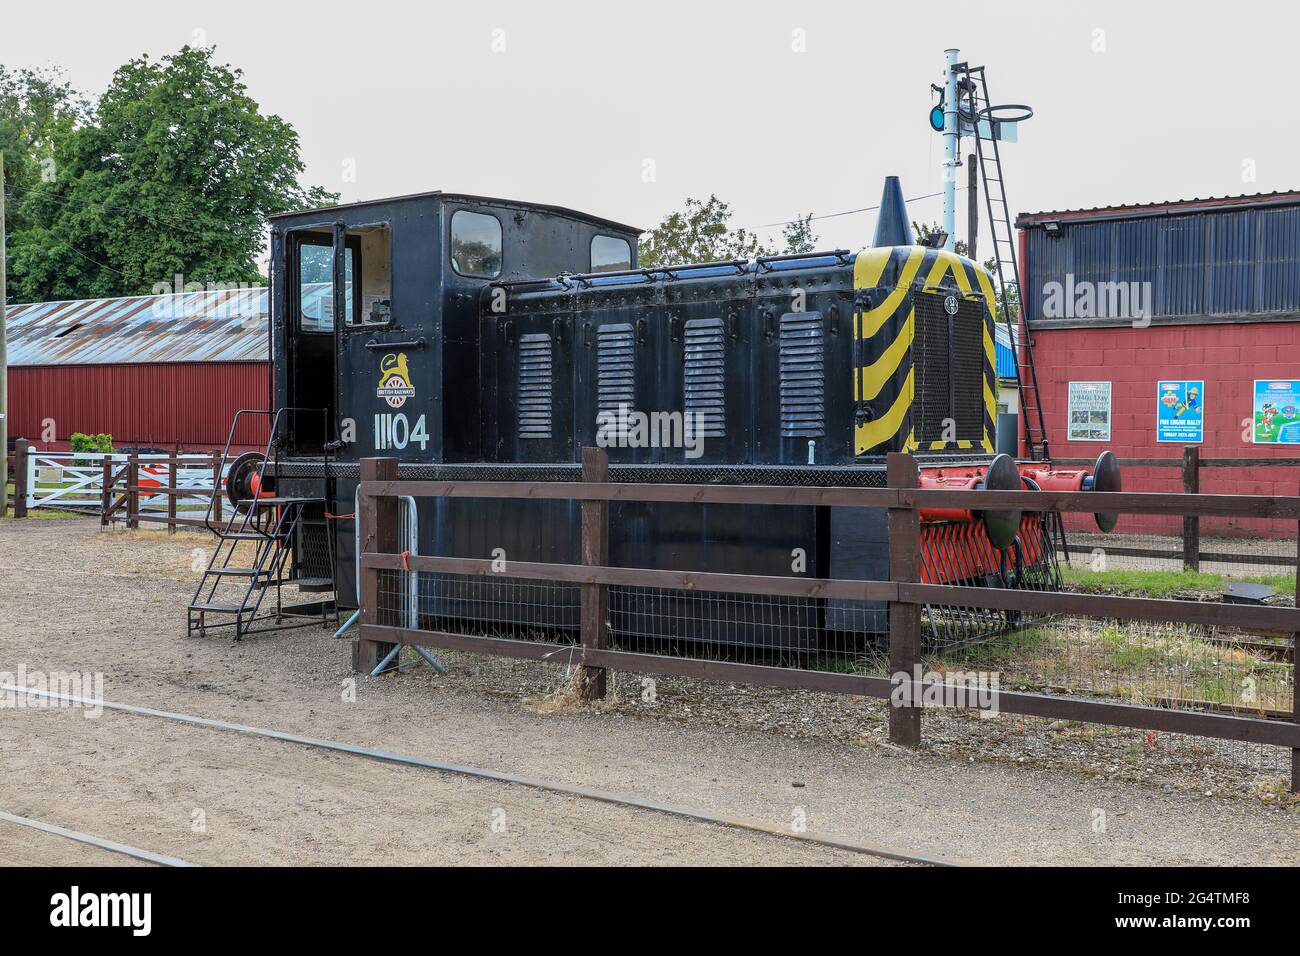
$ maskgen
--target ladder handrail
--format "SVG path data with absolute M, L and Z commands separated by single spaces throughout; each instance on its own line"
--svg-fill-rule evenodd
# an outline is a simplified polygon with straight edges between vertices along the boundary
M 241 416 L 246 415 L 268 415 L 272 414 L 270 410 L 255 409 L 240 409 L 234 415 L 226 443 L 223 449 L 219 471 L 214 483 L 213 494 L 209 501 L 208 508 L 204 516 L 204 525 L 213 535 L 218 535 L 222 532 L 213 527 L 210 520 L 215 510 L 216 501 L 222 490 L 223 478 L 231 447 Z M 231 522 L 227 522 L 227 531 Z

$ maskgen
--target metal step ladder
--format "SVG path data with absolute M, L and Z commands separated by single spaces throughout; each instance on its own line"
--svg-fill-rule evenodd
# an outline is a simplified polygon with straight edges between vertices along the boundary
M 318 601 L 321 623 L 329 623 L 331 612 L 337 624 L 337 607 L 333 538 L 327 530 L 328 577 L 303 576 L 297 556 L 306 509 L 328 508 L 329 482 L 328 449 L 322 469 L 322 496 L 280 496 L 261 490 L 279 474 L 279 431 L 285 412 L 327 412 L 313 409 L 282 408 L 276 411 L 240 410 L 234 416 L 218 474 L 226 478 L 215 482 L 204 521 L 218 540 L 188 606 L 187 634 L 205 636 L 211 628 L 233 627 L 235 641 L 241 640 L 259 616 L 268 591 L 275 591 L 274 612 L 266 612 L 278 626 L 293 609 L 284 607 L 283 586 L 294 585 L 301 592 L 331 592 L 332 599 Z M 230 484 L 231 448 L 242 415 L 272 417 L 266 450 L 258 463 L 256 454 L 241 456 L 250 469 L 255 467 L 255 496 L 234 501 L 230 516 L 220 528 L 212 523 L 224 484 Z M 218 617 L 218 623 L 211 622 L 209 615 Z
M 1027 324 L 1023 321 L 1022 292 L 1014 227 L 1010 216 L 998 143 L 991 121 L 981 124 L 980 112 L 991 105 L 984 67 L 959 66 L 975 106 L 974 115 L 968 118 L 974 128 L 978 161 L 992 237 L 1003 317 L 1010 339 L 1016 366 L 1021 419 L 1024 423 L 1028 457 L 1034 460 L 1049 459 L 1048 440 L 1033 355 L 1032 341 Z M 1008 300 L 1009 285 L 1016 289 L 1015 303 Z
M 305 506 L 324 505 L 324 498 L 267 497 L 240 501 L 225 526 L 217 535 L 218 541 L 188 608 L 187 634 L 205 636 L 210 626 L 208 615 L 220 615 L 227 618 L 220 626 L 233 626 L 235 640 L 240 640 L 257 618 L 268 590 L 275 593 L 274 621 L 281 624 L 284 614 L 282 587 L 288 583 L 301 587 L 318 584 L 314 579 L 293 577 L 291 559 L 293 543 Z

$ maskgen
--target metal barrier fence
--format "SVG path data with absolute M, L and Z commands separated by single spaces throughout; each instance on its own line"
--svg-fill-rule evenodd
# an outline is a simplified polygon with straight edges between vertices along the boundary
M 360 633 L 352 654 L 355 669 L 369 672 L 398 645 L 452 649 L 538 660 L 555 659 L 577 665 L 584 699 L 604 697 L 606 668 L 893 699 L 889 737 L 901 745 L 919 745 L 926 692 L 959 701 L 962 689 L 942 676 L 984 664 L 1008 676 L 997 692 L 997 709 L 1005 713 L 1218 739 L 1290 751 L 1292 789 L 1300 782 L 1300 712 L 1296 705 L 1294 640 L 1300 621 L 1294 602 L 1295 577 L 1275 576 L 1272 606 L 1143 594 L 1025 590 L 922 582 L 921 509 L 1020 510 L 1286 522 L 1300 528 L 1300 497 L 1186 494 L 920 489 L 916 461 L 908 455 L 890 455 L 887 488 L 610 483 L 607 458 L 597 449 L 583 449 L 583 482 L 398 481 L 396 459 L 363 459 L 357 518 L 361 542 Z M 888 514 L 889 577 L 881 580 L 851 580 L 609 566 L 609 506 L 615 502 L 881 508 Z M 397 510 L 398 496 L 581 501 L 581 564 L 403 554 Z M 993 640 L 949 641 L 935 623 L 937 609 L 956 606 L 1005 613 L 1008 628 Z M 413 579 L 419 607 L 414 623 L 409 614 Z M 742 626 L 750 637 L 742 647 L 732 636 Z M 838 625 L 826 628 L 832 606 Z M 942 678 L 936 689 L 926 670 Z

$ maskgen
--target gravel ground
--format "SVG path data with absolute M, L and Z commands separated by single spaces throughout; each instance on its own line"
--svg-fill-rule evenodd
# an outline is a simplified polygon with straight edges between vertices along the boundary
M 497 770 L 604 788 L 784 827 L 806 820 L 808 830 L 876 846 L 985 863 L 1295 863 L 1300 857 L 1300 812 L 1280 805 L 1280 755 L 1192 740 L 1030 720 L 927 713 L 924 750 L 906 753 L 886 743 L 884 708 L 872 700 L 658 677 L 654 704 L 643 702 L 641 676 L 612 674 L 616 700 L 599 710 L 556 706 L 566 681 L 565 667 L 445 652 L 446 678 L 422 666 L 376 679 L 351 675 L 347 642 L 331 642 L 319 626 L 261 634 L 235 645 L 225 638 L 185 639 L 184 606 L 192 590 L 194 550 L 210 547 L 200 535 L 99 530 L 94 521 L 0 521 L 0 587 L 8 597 L 0 621 L 0 669 L 103 671 L 108 700 L 176 710 Z M 89 721 L 72 711 L 28 711 L 0 714 L 7 763 L 31 773 L 0 775 L 0 808 L 200 862 L 282 861 L 289 862 L 842 862 L 842 854 L 656 815 L 328 755 L 120 714 Z M 485 807 L 501 806 L 519 825 L 504 842 L 484 836 Z M 426 829 L 438 839 L 373 838 L 375 819 L 389 821 L 383 832 Z M 206 807 L 210 826 L 206 835 L 190 832 L 190 813 Z M 324 819 L 306 813 L 318 791 L 331 813 Z

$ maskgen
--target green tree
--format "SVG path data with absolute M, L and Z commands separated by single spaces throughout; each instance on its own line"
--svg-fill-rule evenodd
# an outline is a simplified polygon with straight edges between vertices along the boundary
M 638 244 L 638 262 L 644 267 L 736 259 L 745 259 L 772 254 L 773 250 L 767 246 L 753 233 L 743 228 L 730 228 L 731 209 L 728 203 L 711 194 L 705 202 L 688 197 L 683 210 L 670 213 L 657 227 L 644 235 Z M 811 229 L 812 213 L 784 226 L 785 253 L 799 253 L 813 251 L 818 238 Z
M 766 250 L 756 236 L 744 229 L 730 229 L 731 210 L 728 204 L 711 195 L 705 202 L 687 197 L 684 210 L 672 212 L 654 229 L 641 238 L 638 247 L 638 262 L 644 267 L 745 258 L 766 254 Z
M 298 180 L 303 168 L 296 131 L 277 115 L 264 115 L 247 93 L 239 71 L 213 62 L 213 49 L 186 47 L 158 62 L 140 56 L 117 70 L 91 119 L 55 143 L 55 175 L 21 198 L 20 207 L 26 226 L 13 234 L 12 283 L 23 300 L 145 294 L 180 273 L 186 282 L 230 284 L 261 281 L 256 263 L 264 247 L 262 232 L 266 216 L 282 211 L 333 202 L 337 197 L 318 188 L 302 188 Z
M 783 228 L 783 237 L 786 241 L 786 253 L 804 253 L 811 252 L 815 249 L 819 238 L 811 227 L 812 212 L 803 217 L 786 224 Z
M 10 70 L 0 65 L 0 150 L 4 155 L 5 191 L 9 201 L 6 208 L 8 232 L 20 232 L 29 225 L 23 217 L 23 199 L 44 181 L 52 181 L 57 170 L 56 157 L 60 144 L 90 116 L 90 104 L 66 83 L 58 70 Z

